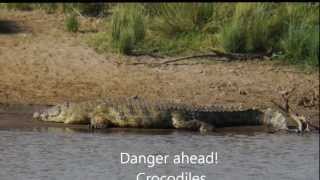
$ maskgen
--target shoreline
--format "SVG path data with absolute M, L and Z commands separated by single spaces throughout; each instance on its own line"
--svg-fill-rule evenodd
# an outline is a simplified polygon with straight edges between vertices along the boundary
M 5 106 L 0 104 L 0 130 L 28 130 L 37 131 L 44 132 L 42 131 L 69 132 L 96 133 L 125 133 L 148 134 L 152 134 L 159 135 L 175 133 L 176 132 L 200 134 L 199 132 L 195 132 L 186 130 L 168 129 L 161 129 L 153 128 L 155 129 L 135 128 L 117 128 L 95 129 L 90 129 L 88 125 L 80 124 L 67 124 L 51 122 L 38 121 L 32 119 L 33 112 L 38 110 L 47 108 L 49 106 L 39 105 L 28 105 L 17 104 L 13 105 Z M 253 135 L 257 133 L 268 133 L 266 127 L 260 125 L 258 126 L 241 126 L 227 127 L 217 128 L 209 134 L 215 134 L 219 135 L 228 134 L 249 134 Z M 309 133 L 318 133 L 318 130 L 314 130 Z M 277 132 L 280 134 L 285 132 Z

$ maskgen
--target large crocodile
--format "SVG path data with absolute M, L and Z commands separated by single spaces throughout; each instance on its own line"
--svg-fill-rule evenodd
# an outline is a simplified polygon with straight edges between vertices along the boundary
M 59 104 L 41 112 L 35 112 L 33 118 L 38 120 L 65 123 L 68 124 L 89 124 L 93 128 L 123 127 L 132 128 L 170 128 L 196 130 L 203 132 L 213 131 L 215 127 L 235 126 L 254 125 L 266 125 L 269 129 L 278 130 L 287 130 L 291 118 L 279 111 L 271 109 L 263 110 L 250 109 L 239 106 L 220 106 L 216 105 L 208 106 L 197 106 L 179 103 L 161 102 L 163 103 L 143 100 L 139 98 L 129 98 L 127 99 L 108 99 L 75 103 L 75 102 Z M 295 129 L 302 130 L 298 123 L 293 123 Z

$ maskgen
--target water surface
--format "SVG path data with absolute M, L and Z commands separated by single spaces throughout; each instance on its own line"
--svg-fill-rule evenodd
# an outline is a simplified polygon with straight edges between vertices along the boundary
M 135 180 L 137 173 L 144 172 L 149 175 L 170 175 L 177 176 L 184 172 L 190 172 L 195 175 L 205 175 L 207 180 L 219 179 L 223 180 L 236 179 L 250 180 L 263 179 L 287 179 L 308 180 L 319 179 L 319 134 L 298 135 L 294 134 L 269 134 L 260 132 L 254 133 L 218 133 L 206 136 L 190 132 L 166 131 L 153 133 L 115 132 L 94 133 L 90 132 L 75 132 L 71 129 L 55 128 L 38 130 L 0 130 L 0 179 L 40 179 L 64 179 L 68 180 L 83 179 L 123 180 Z M 120 165 L 120 152 L 127 152 L 133 154 L 165 154 L 174 155 L 183 152 L 190 154 L 205 154 L 212 152 L 218 152 L 218 164 L 208 165 L 175 165 L 171 163 L 150 168 L 143 164 L 137 165 Z

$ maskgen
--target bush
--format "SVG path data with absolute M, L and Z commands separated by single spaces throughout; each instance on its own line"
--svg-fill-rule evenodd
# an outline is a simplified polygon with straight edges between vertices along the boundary
M 295 24 L 290 24 L 288 32 L 286 36 L 285 36 L 281 42 L 282 47 L 284 52 L 284 59 L 288 62 L 292 63 L 293 64 L 301 64 L 314 66 L 318 66 L 319 64 L 319 25 L 307 25 L 303 24 L 299 25 Z
M 229 23 L 231 21 L 235 11 L 236 3 L 215 3 L 213 6 L 213 14 L 210 21 L 203 27 L 203 31 L 206 32 L 213 33 L 217 33 L 221 31 L 223 26 L 224 26 Z
M 101 49 L 115 49 L 118 53 L 130 54 L 138 51 L 142 53 L 153 53 L 169 55 L 195 54 L 201 52 L 210 52 L 211 49 L 221 49 L 227 52 L 246 53 L 269 53 L 280 54 L 291 63 L 319 65 L 319 3 L 210 3 L 144 3 L 142 4 L 118 4 L 112 7 L 111 29 L 96 37 L 93 44 Z M 106 35 L 106 39 L 101 37 Z
M 114 10 L 112 17 L 112 46 L 120 52 L 126 54 L 130 54 L 137 45 L 144 40 L 145 34 L 144 14 L 144 10 L 143 6 L 136 4 L 132 4 L 124 5 L 122 4 L 117 6 Z
M 136 49 L 140 52 L 145 53 L 152 53 L 156 54 L 173 56 L 178 54 L 181 55 L 190 55 L 195 53 L 204 52 L 208 52 L 213 45 L 214 40 L 213 42 L 214 36 L 212 35 L 205 34 L 201 33 L 196 32 L 192 33 L 189 33 L 181 34 L 175 37 L 169 38 L 164 37 L 160 36 L 156 37 L 157 36 L 147 36 L 143 44 L 139 45 L 140 46 Z
M 244 32 L 246 31 L 244 26 L 240 23 L 236 22 L 234 22 L 229 25 L 229 26 L 223 28 L 220 38 L 220 42 L 223 48 L 228 52 L 243 52 L 245 51 L 244 48 L 246 45 L 247 34 Z
M 56 3 L 38 3 L 38 7 L 41 9 L 43 9 L 46 13 L 50 14 L 56 12 L 58 8 L 58 4 Z
M 7 9 L 17 10 L 28 11 L 33 9 L 33 7 L 31 3 L 7 3 L 6 6 Z
M 124 54 L 131 54 L 133 50 L 135 47 L 134 32 L 131 31 L 131 29 L 123 29 L 120 37 L 117 43 L 117 46 L 119 53 Z
M 103 14 L 105 6 L 104 7 L 104 3 L 76 3 L 75 7 L 78 9 L 81 14 L 88 16 L 97 16 L 101 14 Z
M 204 27 L 212 18 L 213 12 L 214 3 L 162 3 L 155 6 L 148 6 L 152 8 L 152 13 L 153 18 L 151 24 L 152 22 L 152 30 L 161 34 L 168 37 L 174 37 L 182 33 L 201 31 Z
M 229 52 L 252 53 L 257 53 L 268 52 L 279 48 L 278 42 L 281 36 L 285 30 L 285 25 L 284 21 L 286 16 L 282 14 L 284 13 L 284 6 L 278 4 L 268 3 L 238 3 L 236 7 L 234 16 L 230 23 L 225 26 L 222 31 L 221 36 L 221 44 L 225 50 Z
M 288 24 L 300 24 L 300 23 L 316 25 L 319 24 L 319 18 L 320 14 L 319 9 L 319 3 L 291 3 L 286 5 L 286 9 L 288 13 Z
M 66 25 L 65 23 L 67 31 L 72 32 L 77 32 L 79 28 L 79 23 L 76 15 L 72 14 L 73 15 L 68 16 L 66 20 Z
M 63 3 L 62 6 L 63 12 L 67 13 L 71 13 L 75 11 L 77 11 L 84 16 L 103 16 L 107 14 L 107 12 L 112 5 L 111 3 Z
M 309 66 L 318 66 L 319 64 L 319 9 L 319 4 L 305 3 L 302 4 L 298 3 L 293 3 L 286 6 L 288 13 L 287 24 L 288 26 L 287 31 L 284 35 L 281 40 L 281 46 L 283 53 L 282 59 L 292 64 L 301 64 Z

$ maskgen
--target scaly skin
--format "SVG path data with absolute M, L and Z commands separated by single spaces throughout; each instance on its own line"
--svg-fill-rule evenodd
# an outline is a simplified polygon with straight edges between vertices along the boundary
M 287 130 L 288 118 L 278 111 L 270 109 L 266 110 L 265 112 L 251 109 L 243 109 L 239 107 L 223 106 L 205 106 L 207 107 L 187 105 L 186 104 L 150 102 L 135 98 L 113 100 L 109 99 L 104 100 L 80 102 L 81 103 L 66 103 L 57 105 L 41 113 L 38 112 L 34 113 L 34 119 L 45 121 L 57 122 L 69 124 L 90 124 L 92 128 L 126 127 L 127 128 L 172 128 L 193 130 L 203 132 L 208 132 L 213 131 L 215 127 L 251 125 L 267 125 L 267 127 L 277 130 Z

